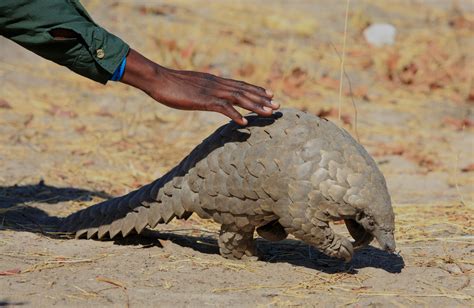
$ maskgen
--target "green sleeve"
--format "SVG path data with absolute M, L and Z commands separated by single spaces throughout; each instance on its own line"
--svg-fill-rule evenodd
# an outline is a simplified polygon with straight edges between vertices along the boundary
M 108 81 L 129 51 L 129 46 L 122 40 L 97 25 L 82 6 L 78 0 L 0 0 L 0 34 L 39 55 L 47 59 L 64 66 L 81 75 L 104 84 Z M 78 37 L 58 40 L 53 38 L 49 32 L 54 29 L 66 29 L 76 33 Z

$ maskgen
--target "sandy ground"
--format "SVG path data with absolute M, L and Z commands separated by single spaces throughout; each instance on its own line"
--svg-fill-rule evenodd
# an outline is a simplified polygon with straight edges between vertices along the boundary
M 219 256 L 216 244 L 217 224 L 194 217 L 187 221 L 176 221 L 141 235 L 112 241 L 70 240 L 49 232 L 43 222 L 74 212 L 111 196 L 122 195 L 162 175 L 184 157 L 201 140 L 227 120 L 218 114 L 174 111 L 153 102 L 144 94 L 120 84 L 98 85 L 46 61 L 2 38 L 0 49 L 0 306 L 27 306 L 198 307 L 313 306 L 390 307 L 394 306 L 473 307 L 474 240 L 473 235 L 474 159 L 472 58 L 474 19 L 472 3 L 464 1 L 410 1 L 352 1 L 349 13 L 345 69 L 351 82 L 351 91 L 345 79 L 341 106 L 344 125 L 373 155 L 387 179 L 397 217 L 397 254 L 391 255 L 372 247 L 359 251 L 349 265 L 330 258 L 292 238 L 275 244 L 257 240 L 264 259 L 258 262 L 228 261 Z M 345 2 L 313 1 L 237 1 L 83 1 L 96 20 L 157 62 L 176 68 L 202 70 L 271 87 L 282 106 L 302 109 L 337 121 L 340 57 L 344 32 Z M 387 21 L 398 28 L 395 45 L 376 48 L 365 43 L 362 32 L 368 24 Z M 334 227 L 347 235 L 343 224 Z

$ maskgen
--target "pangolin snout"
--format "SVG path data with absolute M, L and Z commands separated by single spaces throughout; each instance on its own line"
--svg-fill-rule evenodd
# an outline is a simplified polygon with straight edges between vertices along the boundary
M 380 246 L 384 251 L 393 252 L 395 251 L 396 247 L 395 241 L 393 233 L 385 231 L 380 231 L 378 230 L 373 233 L 378 242 Z

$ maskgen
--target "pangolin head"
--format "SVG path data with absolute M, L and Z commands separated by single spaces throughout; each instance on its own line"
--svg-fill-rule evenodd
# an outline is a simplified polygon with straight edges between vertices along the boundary
M 356 215 L 351 219 L 345 219 L 347 228 L 356 241 L 354 244 L 355 247 L 369 244 L 374 237 L 377 241 L 382 249 L 390 252 L 394 252 L 396 247 L 394 235 L 395 223 L 395 219 L 390 196 L 387 189 L 385 181 L 382 176 L 376 184 L 370 183 L 366 183 L 365 187 L 359 192 L 359 197 L 355 203 L 350 205 L 356 207 Z

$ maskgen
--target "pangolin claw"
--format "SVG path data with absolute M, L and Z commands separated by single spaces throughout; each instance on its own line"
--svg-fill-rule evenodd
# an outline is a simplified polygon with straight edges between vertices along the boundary
M 345 260 L 345 262 L 350 262 L 352 258 L 354 250 L 353 247 L 352 243 L 348 240 L 344 238 L 342 239 L 341 240 L 341 245 L 339 249 L 339 257 Z

